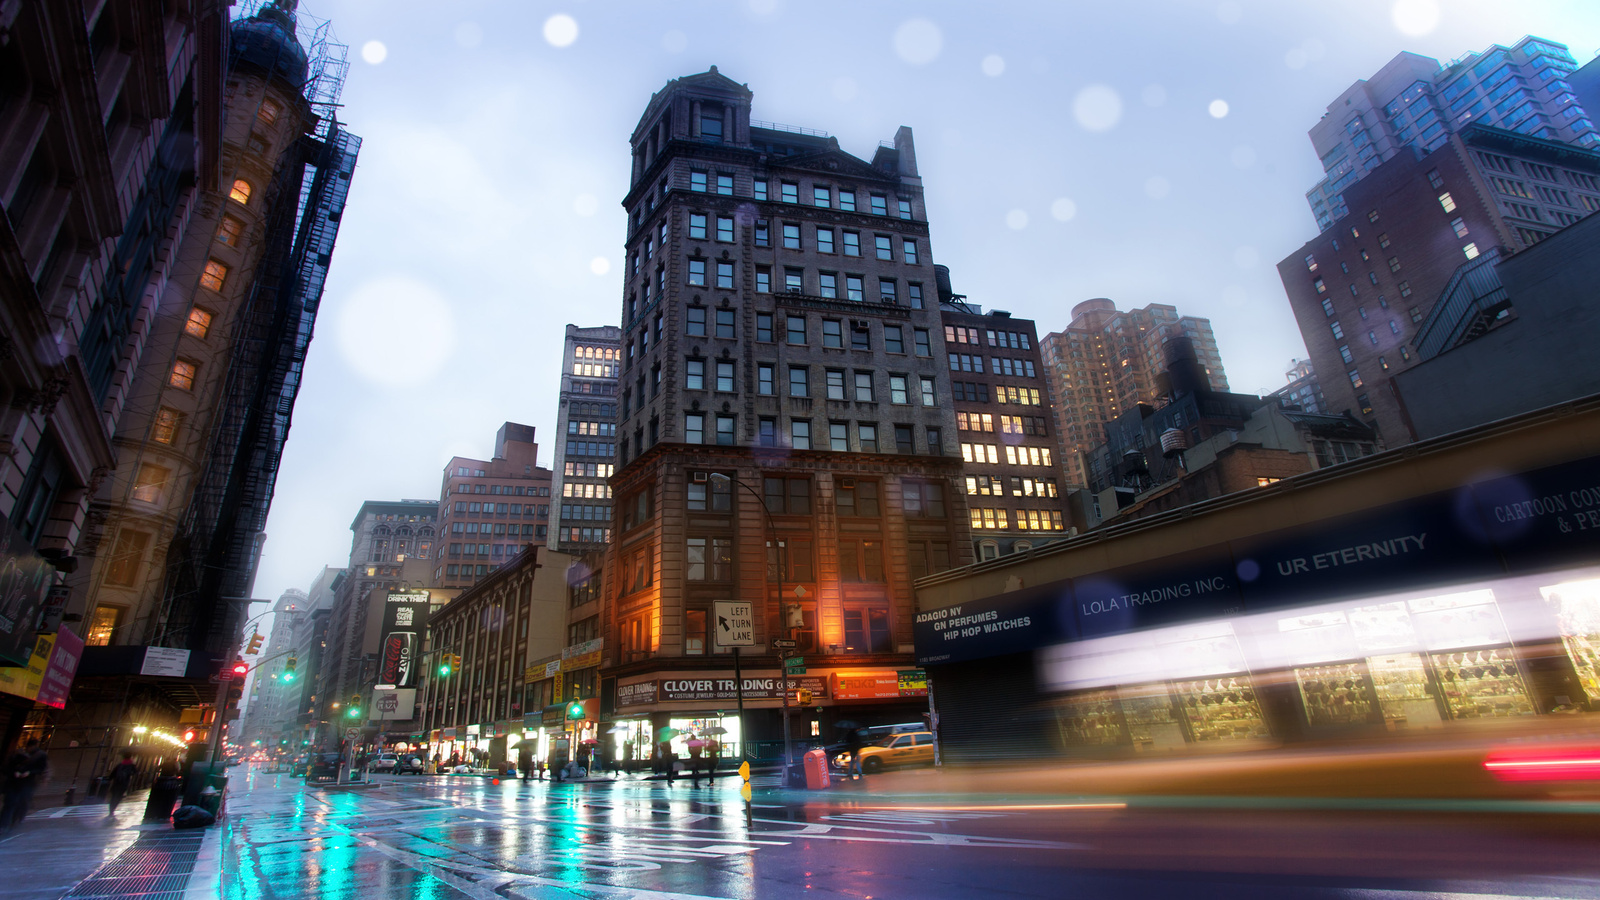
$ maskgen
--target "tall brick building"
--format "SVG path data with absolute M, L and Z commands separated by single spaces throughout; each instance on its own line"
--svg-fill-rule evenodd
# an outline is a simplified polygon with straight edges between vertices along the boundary
M 611 489 L 607 481 L 615 469 L 618 421 L 618 387 L 621 353 L 621 329 L 616 326 L 581 327 L 568 324 L 565 336 L 553 471 L 552 514 L 556 521 L 548 544 L 576 554 L 602 552 L 611 535 Z
M 800 644 L 818 706 L 801 715 L 830 736 L 835 717 L 864 722 L 914 720 L 927 706 L 915 687 L 896 688 L 896 673 L 912 662 L 913 580 L 947 559 L 955 566 L 971 559 L 948 369 L 943 354 L 929 234 L 911 129 L 905 128 L 863 161 L 820 132 L 751 121 L 752 92 L 713 70 L 672 81 L 652 98 L 634 133 L 623 313 L 620 469 L 612 480 L 617 510 L 605 568 L 606 652 L 602 693 L 625 726 L 636 758 L 648 754 L 652 727 L 723 727 L 728 753 L 739 753 L 742 741 L 780 741 L 778 667 L 770 641 L 786 637 Z M 731 656 L 716 645 L 714 602 L 755 599 L 754 646 L 745 651 L 747 734 L 737 733 Z
M 546 545 L 552 500 L 552 472 L 537 465 L 538 449 L 534 427 L 506 421 L 497 432 L 493 456 L 489 461 L 454 456 L 445 467 L 438 510 L 440 545 L 434 568 L 434 584 L 448 588 L 466 588 L 518 555 L 527 544 Z

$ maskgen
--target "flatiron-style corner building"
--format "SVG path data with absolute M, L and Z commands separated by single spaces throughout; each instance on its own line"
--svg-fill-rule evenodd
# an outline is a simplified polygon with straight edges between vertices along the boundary
M 751 120 L 751 91 L 712 70 L 672 81 L 651 99 L 634 133 L 624 296 L 617 473 L 611 481 L 616 507 L 605 572 L 606 634 L 601 706 L 622 725 L 609 731 L 617 752 L 646 759 L 655 728 L 722 728 L 723 754 L 775 755 L 781 746 L 779 663 L 771 641 L 792 639 L 807 662 L 804 682 L 815 704 L 796 713 L 794 737 L 833 739 L 835 722 L 917 722 L 927 705 L 911 661 L 912 581 L 938 566 L 963 564 L 972 554 L 923 192 L 910 128 L 901 128 L 866 161 L 845 152 L 826 133 Z M 742 650 L 747 735 L 738 732 L 732 656 L 717 641 L 716 601 L 754 601 L 754 646 Z

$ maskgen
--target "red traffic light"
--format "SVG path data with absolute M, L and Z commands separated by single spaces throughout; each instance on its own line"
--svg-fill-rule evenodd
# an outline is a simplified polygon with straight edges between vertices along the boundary
M 241 661 L 234 663 L 230 670 L 233 677 L 238 678 L 242 678 L 249 672 L 249 667 L 247 663 Z
M 192 743 L 196 737 L 196 733 L 193 729 L 185 731 L 183 739 L 186 743 Z

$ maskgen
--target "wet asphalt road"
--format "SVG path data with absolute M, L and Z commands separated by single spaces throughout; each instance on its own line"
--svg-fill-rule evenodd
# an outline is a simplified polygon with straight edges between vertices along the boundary
M 712 787 L 649 781 L 555 785 L 465 777 L 384 779 L 382 789 L 353 792 L 302 789 L 299 780 L 251 771 L 230 788 L 223 893 L 226 900 L 422 898 L 774 898 L 807 897 L 898 898 L 1036 897 L 1113 898 L 1350 898 L 1356 900 L 1511 897 L 1600 897 L 1600 815 L 1566 816 L 1396 809 L 1331 811 L 1101 806 L 1105 798 L 884 796 L 843 788 L 811 794 L 756 785 L 750 803 L 740 798 L 738 778 L 719 778 Z

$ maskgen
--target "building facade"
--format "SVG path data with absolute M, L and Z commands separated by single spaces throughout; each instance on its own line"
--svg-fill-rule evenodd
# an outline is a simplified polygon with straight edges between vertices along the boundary
M 299 637 L 308 624 L 310 612 L 309 596 L 303 591 L 291 588 L 285 591 L 272 606 L 270 629 L 258 654 L 245 660 L 250 664 L 251 686 L 239 742 L 246 746 L 256 746 L 269 750 L 276 750 L 285 730 L 293 731 L 292 725 L 298 713 L 302 684 L 298 656 L 290 678 L 285 679 L 285 662 L 296 649 Z
M 751 121 L 751 91 L 712 70 L 672 81 L 652 98 L 632 137 L 633 169 L 629 194 L 619 470 L 612 480 L 617 511 L 604 569 L 606 653 L 601 695 L 646 738 L 629 742 L 640 759 L 648 754 L 652 727 L 724 728 L 730 753 L 744 741 L 781 741 L 778 665 L 770 640 L 793 639 L 807 656 L 822 720 L 840 714 L 828 681 L 836 671 L 892 673 L 908 661 L 912 582 L 942 552 L 958 563 L 970 557 L 967 515 L 937 309 L 929 234 L 911 130 L 903 127 L 867 161 L 851 156 L 820 132 Z M 746 735 L 738 734 L 731 649 L 716 640 L 714 602 L 756 598 L 747 666 Z M 890 687 L 865 702 L 845 701 L 856 718 L 903 717 L 917 706 Z
M 1070 525 L 1065 516 L 1065 481 L 1047 374 L 1040 355 L 1035 323 L 994 309 L 987 313 L 960 298 L 939 305 L 946 354 L 950 367 L 952 404 L 961 451 L 974 556 L 981 560 L 1024 550 L 1063 536 Z M 929 560 L 932 572 L 948 567 L 950 560 Z
M 586 328 L 568 324 L 565 336 L 553 471 L 551 510 L 556 517 L 548 545 L 573 553 L 600 553 L 611 538 L 611 491 L 608 480 L 615 470 L 618 426 L 618 389 L 621 361 L 621 328 L 612 325 Z
M 1083 455 L 1106 441 L 1104 426 L 1137 404 L 1158 404 L 1167 389 L 1157 376 L 1166 370 L 1166 343 L 1179 336 L 1188 338 L 1213 390 L 1225 393 L 1229 387 L 1209 319 L 1179 315 L 1175 306 L 1156 304 L 1121 312 L 1110 299 L 1096 298 L 1075 305 L 1071 323 L 1062 331 L 1046 335 L 1041 342 L 1043 361 L 1048 369 L 1057 432 L 1064 452 L 1065 477 L 1075 486 L 1089 483 Z
M 1600 154 L 1559 142 L 1473 124 L 1448 136 L 1434 151 L 1420 156 L 1409 149 L 1395 155 L 1343 191 L 1345 202 L 1356 211 L 1279 263 L 1279 272 L 1331 414 L 1349 413 L 1377 427 L 1384 445 L 1395 447 L 1415 437 L 1393 389 L 1392 376 L 1417 364 L 1416 331 L 1461 268 L 1492 248 L 1504 255 L 1518 252 L 1600 208 Z
M 437 556 L 433 574 L 435 583 L 446 588 L 462 590 L 517 556 L 527 544 L 542 546 L 548 541 L 552 502 L 552 471 L 537 465 L 538 449 L 534 427 L 506 421 L 497 432 L 492 460 L 453 457 L 445 468 L 438 509 L 441 552 Z
M 1314 366 L 1309 359 L 1294 359 L 1286 373 L 1287 384 L 1268 395 L 1280 405 L 1286 408 L 1292 407 L 1310 413 L 1319 413 L 1325 411 L 1326 403 Z
M 1474 123 L 1589 149 L 1600 149 L 1600 138 L 1580 92 L 1567 79 L 1579 66 L 1565 45 L 1529 35 L 1510 47 L 1496 45 L 1441 66 L 1437 60 L 1409 52 L 1399 54 L 1368 80 L 1359 80 L 1332 102 L 1309 135 L 1327 176 L 1306 195 L 1320 229 L 1326 231 L 1353 209 L 1341 196 L 1344 190 L 1402 151 L 1422 156 L 1442 148 L 1450 135 Z

